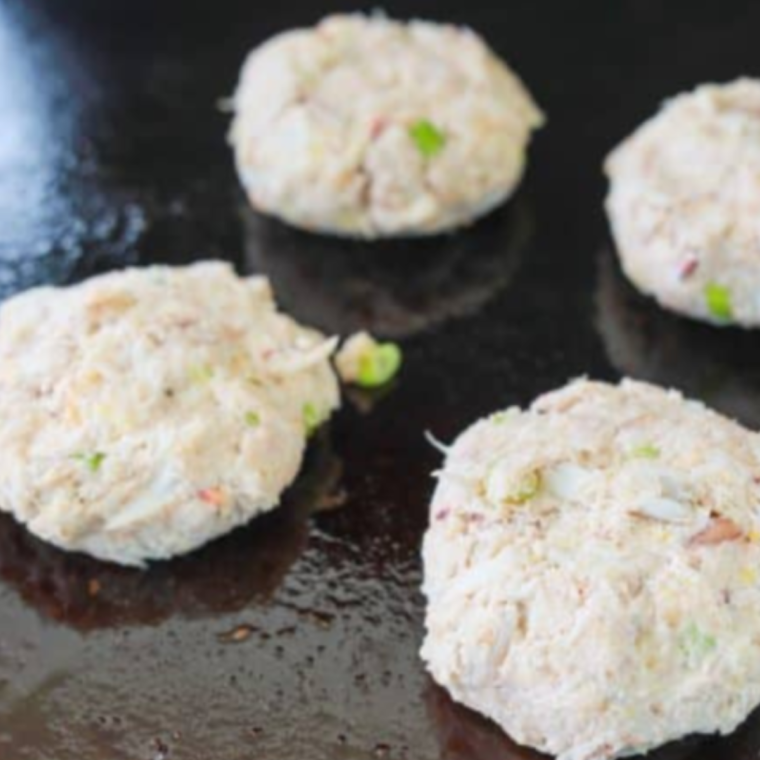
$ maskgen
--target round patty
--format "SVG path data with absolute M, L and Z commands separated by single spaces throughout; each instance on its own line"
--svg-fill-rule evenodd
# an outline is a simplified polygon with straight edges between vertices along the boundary
M 499 205 L 513 192 L 523 174 L 526 147 L 531 131 L 542 123 L 541 114 L 517 78 L 471 30 L 418 21 L 404 24 L 378 16 L 357 15 L 329 17 L 314 28 L 282 33 L 252 52 L 244 65 L 234 100 L 235 116 L 230 136 L 240 177 L 253 206 L 307 230 L 370 238 L 430 234 L 465 225 Z
M 760 233 L 760 81 L 742 79 L 726 85 L 703 85 L 693 92 L 676 97 L 616 149 L 607 159 L 606 168 L 610 181 L 607 209 L 623 267 L 630 280 L 644 293 L 654 296 L 664 307 L 688 316 L 720 325 L 760 326 L 760 257 L 757 250 Z
M 517 741 L 568 760 L 597 760 L 641 752 L 692 733 L 732 732 L 760 701 L 760 437 L 678 393 L 627 380 L 616 386 L 581 380 L 537 400 L 528 411 L 509 410 L 478 422 L 460 437 L 449 452 L 433 502 L 424 549 L 427 636 L 421 653 L 434 677 L 457 700 L 495 720 Z
M 186 553 L 277 505 L 281 494 L 299 471 L 308 434 L 329 416 L 338 403 L 337 382 L 328 360 L 335 343 L 278 313 L 265 278 L 239 279 L 225 263 L 203 263 L 183 268 L 153 267 L 108 274 L 68 288 L 38 288 L 10 299 L 0 309 L 0 406 L 0 508 L 11 513 L 39 537 L 60 547 L 131 566 Z

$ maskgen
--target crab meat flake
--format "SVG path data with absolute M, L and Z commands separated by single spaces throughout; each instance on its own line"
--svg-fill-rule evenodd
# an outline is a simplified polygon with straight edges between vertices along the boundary
M 639 504 L 635 514 L 665 522 L 674 523 L 681 523 L 688 522 L 693 518 L 694 512 L 686 505 L 673 499 L 660 497 L 654 498 L 646 499 Z

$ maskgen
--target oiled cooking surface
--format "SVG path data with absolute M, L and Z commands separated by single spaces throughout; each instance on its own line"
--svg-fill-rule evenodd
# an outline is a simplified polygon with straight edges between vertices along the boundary
M 140 575 L 66 557 L 35 542 L 6 519 L 0 521 L 0 759 L 9 760 L 535 760 L 535 755 L 517 749 L 488 724 L 448 702 L 427 678 L 417 654 L 422 635 L 419 549 L 439 455 L 421 437 L 425 428 L 449 442 L 472 421 L 498 408 L 526 402 L 582 373 L 614 380 L 622 370 L 655 382 L 682 382 L 688 392 L 753 426 L 753 377 L 758 377 L 757 341 L 743 339 L 727 347 L 711 333 L 656 313 L 650 303 L 629 305 L 612 289 L 598 301 L 598 255 L 609 246 L 602 210 L 601 158 L 666 96 L 706 79 L 727 79 L 760 69 L 760 7 L 735 0 L 678 7 L 648 0 L 595 0 L 580 7 L 548 0 L 468 1 L 383 3 L 390 13 L 471 22 L 521 74 L 546 110 L 550 121 L 534 143 L 530 167 L 512 209 L 459 236 L 415 244 L 384 244 L 375 252 L 345 242 L 335 245 L 249 218 L 224 138 L 228 120 L 214 105 L 232 90 L 245 52 L 274 31 L 319 20 L 326 8 L 315 0 L 286 0 L 269 6 L 238 0 L 192 3 L 175 0 L 0 0 L 0 296 L 43 282 L 66 283 L 119 265 L 225 257 L 244 271 L 266 270 L 281 303 L 298 318 L 329 332 L 381 325 L 404 343 L 406 365 L 397 385 L 372 407 L 349 399 L 311 458 L 305 481 L 284 510 L 186 560 Z M 757 720 L 730 740 L 680 745 L 655 759 L 752 760 L 760 750 Z M 639 356 L 639 348 L 686 332 L 676 366 Z M 607 312 L 624 320 L 602 337 L 596 326 Z M 330 10 L 355 9 L 339 1 Z

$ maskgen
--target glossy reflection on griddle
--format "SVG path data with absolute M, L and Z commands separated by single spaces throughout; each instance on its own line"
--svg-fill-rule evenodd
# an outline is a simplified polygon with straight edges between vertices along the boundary
M 682 391 L 688 397 L 696 398 L 753 429 L 760 427 L 760 357 L 758 337 L 755 333 L 734 329 L 719 329 L 690 322 L 661 309 L 654 302 L 639 295 L 625 279 L 611 253 L 605 250 L 599 255 L 596 297 L 597 327 L 611 363 L 622 374 Z
M 270 278 L 284 310 L 327 332 L 343 334 L 367 330 L 380 336 L 400 338 L 418 333 L 447 320 L 472 314 L 509 285 L 531 238 L 533 227 L 532 216 L 526 201 L 518 197 L 514 202 L 464 231 L 422 240 L 389 240 L 370 243 L 323 238 L 294 230 L 254 212 L 246 204 L 241 210 L 245 228 L 246 266 L 254 272 L 266 274 Z
M 9 516 L 0 514 L 0 578 L 43 615 L 81 631 L 128 626 L 155 625 L 175 615 L 191 618 L 232 613 L 252 603 L 266 604 L 307 545 L 309 516 L 331 504 L 338 489 L 342 467 L 325 436 L 320 436 L 310 451 L 301 476 L 286 494 L 281 508 L 188 556 L 152 565 L 144 571 L 103 563 L 83 555 L 66 553 L 37 539 Z

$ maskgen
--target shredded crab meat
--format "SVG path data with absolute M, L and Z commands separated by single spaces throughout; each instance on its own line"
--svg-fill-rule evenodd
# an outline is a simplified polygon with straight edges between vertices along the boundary
M 644 500 L 634 509 L 634 514 L 665 522 L 676 523 L 687 523 L 693 520 L 696 512 L 687 505 L 674 499 L 663 497 Z
M 695 536 L 691 541 L 691 546 L 714 546 L 726 542 L 741 540 L 746 538 L 745 532 L 733 521 L 728 518 L 717 516 L 712 518 L 706 527 Z
M 272 354 L 265 365 L 272 374 L 279 375 L 292 375 L 307 371 L 329 359 L 334 353 L 338 344 L 338 337 L 332 337 L 306 350 L 298 349 L 286 350 L 277 354 Z
M 760 80 L 741 78 L 725 84 L 705 84 L 667 100 L 661 110 L 632 133 L 608 156 L 605 167 L 611 183 L 606 205 L 618 253 L 627 276 L 643 293 L 654 296 L 666 308 L 693 318 L 720 325 L 739 324 L 748 328 L 760 325 L 760 268 L 757 264 L 757 221 L 760 207 Z
M 429 431 L 425 431 L 424 436 L 427 442 L 435 449 L 444 455 L 448 454 L 451 448 L 443 443 L 438 439 Z
M 305 403 L 314 408 L 316 421 L 325 422 L 339 403 L 338 381 L 327 359 L 337 344 L 279 312 L 266 279 L 242 278 L 223 262 L 199 262 L 188 266 L 135 268 L 101 275 L 71 287 L 34 289 L 3 302 L 0 341 L 3 371 L 0 392 L 6 414 L 0 422 L 4 507 L 41 538 L 60 547 L 131 566 L 183 554 L 277 506 L 282 493 L 299 472 L 306 441 L 305 431 L 295 423 Z
M 464 225 L 505 201 L 521 180 L 530 134 L 543 123 L 543 116 L 516 75 L 471 30 L 419 21 L 402 23 L 376 15 L 353 14 L 329 17 L 315 27 L 282 34 L 253 51 L 244 65 L 235 97 L 235 117 L 230 131 L 238 172 L 253 205 L 306 229 L 360 237 L 431 234 Z
M 544 484 L 549 492 L 562 499 L 574 499 L 579 497 L 592 479 L 593 475 L 588 468 L 583 467 L 570 463 L 562 463 L 553 467 L 547 468 L 543 475 Z
M 730 733 L 760 702 L 760 588 L 757 569 L 760 565 L 760 436 L 678 394 L 630 380 L 616 386 L 582 380 L 542 398 L 527 410 L 480 420 L 450 446 L 433 500 L 424 548 L 427 635 L 421 653 L 433 677 L 459 702 L 490 717 L 520 741 L 561 760 L 606 760 L 629 755 L 633 746 L 644 752 L 691 733 Z

